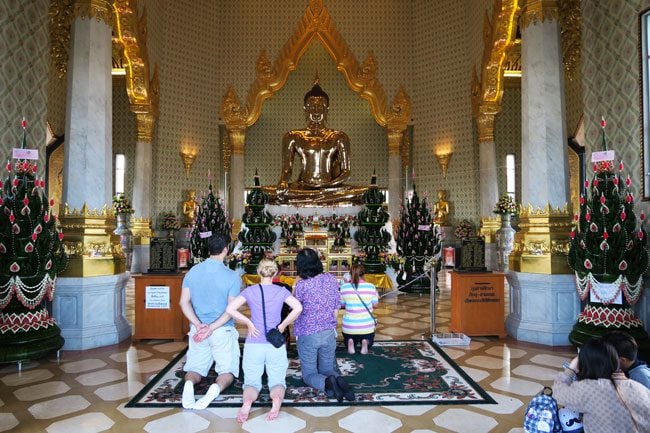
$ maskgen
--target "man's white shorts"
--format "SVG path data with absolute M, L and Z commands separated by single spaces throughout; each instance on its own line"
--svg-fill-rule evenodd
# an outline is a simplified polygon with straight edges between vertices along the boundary
M 238 341 L 239 337 L 238 331 L 232 326 L 223 326 L 214 331 L 209 337 L 200 343 L 196 343 L 192 337 L 196 332 L 195 328 L 192 324 L 189 334 L 189 347 L 186 357 L 186 362 L 184 366 L 184 371 L 189 371 L 196 372 L 205 378 L 214 359 L 215 364 L 215 370 L 217 374 L 230 373 L 237 377 L 239 374 L 239 368 L 240 350 Z

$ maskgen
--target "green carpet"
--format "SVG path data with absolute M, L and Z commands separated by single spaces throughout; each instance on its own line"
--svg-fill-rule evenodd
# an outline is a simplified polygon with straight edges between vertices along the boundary
M 333 399 L 328 399 L 325 394 L 304 385 L 301 379 L 299 361 L 294 344 L 288 349 L 289 365 L 287 373 L 287 390 L 283 406 L 338 405 L 393 405 L 416 404 L 494 404 L 494 400 L 451 360 L 436 344 L 427 341 L 418 340 L 414 341 L 376 341 L 368 355 L 355 354 L 350 356 L 341 345 L 337 350 L 337 360 L 340 371 L 356 392 L 357 401 L 339 403 Z M 185 360 L 185 350 L 177 356 L 159 373 L 128 403 L 125 407 L 161 407 L 180 406 L 183 381 L 183 367 Z M 210 407 L 241 407 L 243 372 L 239 376 L 233 384 L 211 403 Z M 214 380 L 214 370 L 194 389 L 197 398 L 203 394 Z M 255 403 L 259 406 L 271 406 L 266 386 Z

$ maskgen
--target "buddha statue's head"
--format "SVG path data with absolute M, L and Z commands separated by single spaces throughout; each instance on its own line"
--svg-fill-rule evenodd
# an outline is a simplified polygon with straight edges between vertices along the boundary
M 304 101 L 304 107 L 307 120 L 308 123 L 320 124 L 325 122 L 329 105 L 329 96 L 322 89 L 317 80 L 310 90 L 305 94 Z

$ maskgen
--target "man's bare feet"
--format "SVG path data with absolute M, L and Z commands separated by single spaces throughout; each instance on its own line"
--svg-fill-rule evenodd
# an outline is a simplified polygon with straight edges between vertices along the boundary
M 272 403 L 272 408 L 270 412 L 268 414 L 266 418 L 267 421 L 272 421 L 276 419 L 279 415 L 280 410 L 282 402 L 283 401 L 279 398 L 273 398 Z
M 242 423 L 246 422 L 248 418 L 251 409 L 252 403 L 253 402 L 249 402 L 245 401 L 244 402 L 237 414 L 237 422 Z
M 368 340 L 364 339 L 361 342 L 361 348 L 360 353 L 363 354 L 367 354 L 368 352 Z
M 348 353 L 350 354 L 354 354 L 355 352 L 354 341 L 353 339 L 349 339 L 348 342 L 347 347 L 348 345 Z

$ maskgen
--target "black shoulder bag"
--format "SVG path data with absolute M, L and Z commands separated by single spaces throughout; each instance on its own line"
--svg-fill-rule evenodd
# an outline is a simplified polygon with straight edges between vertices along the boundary
M 279 348 L 284 345 L 286 340 L 284 336 L 277 327 L 272 328 L 267 331 L 265 307 L 264 293 L 261 284 L 258 284 L 260 289 L 262 301 L 262 308 L 264 325 L 264 329 L 266 340 L 275 347 Z

